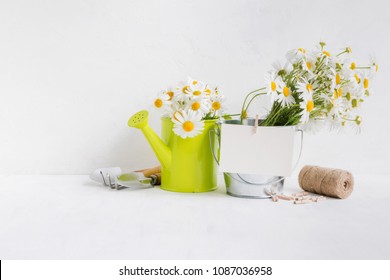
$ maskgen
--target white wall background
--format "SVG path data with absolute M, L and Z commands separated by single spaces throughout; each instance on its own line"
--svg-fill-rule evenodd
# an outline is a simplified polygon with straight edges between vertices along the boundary
M 314 136 L 306 136 L 301 164 L 316 164 L 343 168 L 362 173 L 390 173 L 390 118 L 390 94 L 388 88 L 390 64 L 390 17 L 387 0 L 349 1 L 331 0 L 327 1 L 307 0 L 302 1 L 232 0 L 170 1 L 114 0 L 53 1 L 1 0 L 0 8 L 0 173 L 65 174 L 84 174 L 102 166 L 119 166 L 130 169 L 150 166 L 158 163 L 140 132 L 127 127 L 127 119 L 138 110 L 148 108 L 157 91 L 189 76 L 218 85 L 228 98 L 227 104 L 231 113 L 237 112 L 246 93 L 261 86 L 264 74 L 275 60 L 283 58 L 287 50 L 299 47 L 311 48 L 320 40 L 327 41 L 330 49 L 337 50 L 345 46 L 351 46 L 359 60 L 367 61 L 371 54 L 377 58 L 380 68 L 374 87 L 375 95 L 366 102 L 364 117 L 364 130 L 360 135 L 323 132 Z M 151 125 L 158 130 L 159 124 L 158 116 L 152 116 Z

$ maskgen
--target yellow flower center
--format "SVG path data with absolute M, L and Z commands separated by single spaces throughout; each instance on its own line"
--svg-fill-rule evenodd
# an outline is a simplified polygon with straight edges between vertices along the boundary
M 311 112 L 313 110 L 314 106 L 314 104 L 312 100 L 309 100 L 306 105 L 306 110 L 307 112 Z
M 208 89 L 205 89 L 206 94 L 209 95 L 211 94 L 211 90 L 207 88 Z
M 189 132 L 190 132 L 194 129 L 194 125 L 193 122 L 189 121 L 185 121 L 182 126 L 184 131 Z
M 301 52 L 305 54 L 306 52 L 307 51 L 303 48 L 298 48 L 298 51 Z
M 197 96 L 201 95 L 201 91 L 197 90 L 193 92 L 193 95 Z
M 336 77 L 336 84 L 339 85 L 341 81 L 341 78 L 339 74 L 337 72 Z
M 339 97 L 343 96 L 342 95 L 342 88 L 339 88 L 337 91 L 338 98 Z
M 288 87 L 286 85 L 283 89 L 283 94 L 286 98 L 287 97 L 290 95 L 290 91 Z
M 352 107 L 355 108 L 358 106 L 358 100 L 357 99 L 353 99 L 351 103 L 352 103 Z
M 201 106 L 199 102 L 193 102 L 191 106 L 191 108 L 193 111 L 197 111 Z
M 272 81 L 271 84 L 271 90 L 274 91 L 276 90 L 277 86 L 276 82 Z
M 241 114 L 241 118 L 244 119 L 248 118 L 247 117 L 247 111 L 245 110 L 243 110 Z
M 369 86 L 369 81 L 366 77 L 363 82 L 364 88 L 365 89 L 367 89 Z
M 216 101 L 212 103 L 212 108 L 216 111 L 218 111 L 221 107 L 221 106 L 220 102 Z
M 377 73 L 378 71 L 378 64 L 375 64 L 375 67 Z
M 157 108 L 161 108 L 163 104 L 163 101 L 160 99 L 156 99 L 154 103 L 154 106 Z
M 334 93 L 334 98 L 338 98 L 342 96 L 342 90 L 343 89 L 339 88 L 335 90 Z
M 172 91 L 168 91 L 167 94 L 170 98 L 168 99 L 171 100 L 172 100 L 173 96 L 174 96 L 174 92 Z
M 329 52 L 325 51 L 322 51 L 324 52 L 322 53 L 328 57 L 332 56 L 331 55 Z
M 350 66 L 350 69 L 354 70 L 356 67 L 356 63 L 354 62 L 352 62 Z
M 309 82 L 306 86 L 307 91 L 310 92 L 314 89 L 313 88 L 311 84 Z
M 358 75 L 356 74 L 354 74 L 355 79 L 357 83 L 360 83 L 360 79 Z
M 187 86 L 189 85 L 185 86 L 182 88 L 182 92 L 185 94 L 189 93 L 188 92 L 189 86 Z
M 199 82 L 195 80 L 191 83 L 194 85 L 195 85 Z
M 312 67 L 312 64 L 311 63 L 307 61 L 306 64 L 307 67 L 310 71 Z
M 180 120 L 176 117 L 176 113 L 177 114 L 183 115 L 178 111 L 176 111 L 173 115 L 173 119 L 177 121 L 178 121 Z

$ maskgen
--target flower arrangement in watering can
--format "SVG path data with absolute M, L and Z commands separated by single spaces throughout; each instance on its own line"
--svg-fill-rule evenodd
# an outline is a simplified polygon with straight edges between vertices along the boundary
M 159 92 L 153 104 L 155 109 L 162 112 L 162 138 L 158 137 L 148 124 L 148 111 L 141 111 L 132 116 L 128 122 L 128 126 L 141 129 L 156 155 L 162 166 L 161 175 L 161 188 L 166 190 L 180 192 L 204 192 L 216 189 L 217 185 L 217 167 L 212 154 L 211 147 L 215 139 L 209 132 L 223 113 L 224 96 L 220 93 L 216 87 L 211 87 L 200 81 L 189 79 L 185 82 L 181 82 L 177 87 L 171 87 Z

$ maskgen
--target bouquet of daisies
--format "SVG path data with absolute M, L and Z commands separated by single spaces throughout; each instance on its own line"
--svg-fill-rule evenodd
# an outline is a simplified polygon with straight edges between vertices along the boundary
M 163 113 L 163 117 L 170 117 L 174 125 L 173 130 L 175 134 L 183 138 L 191 138 L 201 133 L 204 128 L 204 121 L 207 120 L 219 119 L 222 115 L 224 111 L 224 103 L 225 99 L 224 95 L 219 92 L 217 87 L 212 87 L 203 82 L 189 78 L 187 81 L 180 82 L 177 86 L 168 88 L 159 92 L 153 103 L 155 109 Z
M 361 108 L 365 98 L 371 95 L 371 81 L 378 70 L 378 64 L 372 59 L 368 65 L 359 65 L 352 57 L 352 50 L 348 46 L 334 55 L 327 49 L 325 43 L 321 42 L 314 51 L 307 51 L 301 48 L 289 51 L 286 56 L 287 60 L 285 64 L 275 63 L 272 70 L 267 73 L 265 80 L 266 86 L 249 93 L 246 97 L 242 108 L 241 119 L 247 118 L 247 111 L 250 104 L 257 96 L 266 95 L 272 100 L 272 106 L 261 125 L 270 126 L 300 125 L 306 130 L 314 131 L 326 125 L 336 129 L 351 125 L 359 129 L 362 122 L 361 113 Z

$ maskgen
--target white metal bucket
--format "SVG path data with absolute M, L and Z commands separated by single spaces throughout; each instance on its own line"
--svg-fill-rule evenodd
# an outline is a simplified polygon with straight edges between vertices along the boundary
M 270 193 L 281 193 L 283 190 L 285 177 L 281 176 L 267 176 L 256 174 L 248 174 L 232 173 L 224 172 L 224 178 L 226 189 L 227 194 L 237 197 L 246 198 L 270 198 Z M 294 170 L 297 165 L 301 155 L 303 143 L 303 130 L 297 129 L 301 134 L 300 149 L 298 158 L 293 168 Z M 224 120 L 223 123 L 241 125 L 241 120 Z M 220 122 L 213 131 L 209 132 L 216 134 L 219 140 L 220 138 Z M 243 124 L 253 126 L 255 122 L 255 119 L 249 119 Z M 219 163 L 218 158 L 214 155 L 215 160 Z M 212 143 L 210 140 L 210 146 Z M 259 124 L 261 121 L 259 119 Z

